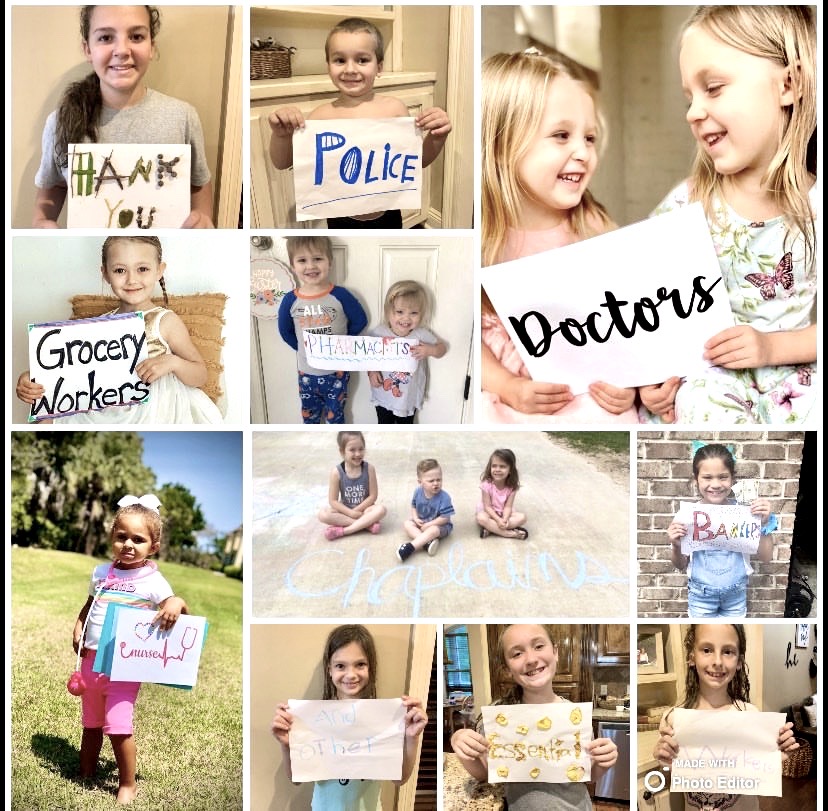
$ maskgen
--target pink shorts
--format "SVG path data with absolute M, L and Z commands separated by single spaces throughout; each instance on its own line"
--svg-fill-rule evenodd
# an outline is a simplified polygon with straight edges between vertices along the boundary
M 82 658 L 81 671 L 87 688 L 81 696 L 82 706 L 82 724 L 85 729 L 101 728 L 106 735 L 132 735 L 134 706 L 141 684 L 140 682 L 112 682 L 108 676 L 92 671 L 97 651 L 89 649 Z

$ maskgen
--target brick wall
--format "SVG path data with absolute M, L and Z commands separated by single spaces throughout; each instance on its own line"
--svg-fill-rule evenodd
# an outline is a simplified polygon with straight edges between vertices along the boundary
M 779 518 L 779 530 L 773 534 L 774 545 L 772 562 L 751 561 L 755 572 L 750 576 L 748 590 L 748 617 L 783 617 L 804 436 L 804 432 L 754 431 L 661 432 L 639 431 L 637 439 L 637 506 L 638 614 L 642 617 L 687 617 L 687 576 L 672 567 L 670 544 L 665 531 L 678 509 L 680 501 L 699 497 L 692 478 L 692 441 L 724 443 L 735 450 L 736 478 L 758 478 L 760 496 L 770 500 L 772 510 Z

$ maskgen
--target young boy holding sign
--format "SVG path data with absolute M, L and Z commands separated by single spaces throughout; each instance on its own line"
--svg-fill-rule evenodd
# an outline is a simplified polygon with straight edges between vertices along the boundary
M 409 113 L 406 104 L 395 98 L 374 93 L 374 81 L 383 72 L 384 44 L 382 34 L 371 22 L 358 18 L 348 18 L 339 22 L 327 36 L 325 51 L 328 73 L 339 94 L 335 99 L 312 110 L 306 118 L 316 120 L 408 117 Z M 271 128 L 270 157 L 276 169 L 287 169 L 293 165 L 293 133 L 305 126 L 305 116 L 296 106 L 286 106 L 276 110 L 268 117 Z M 440 153 L 451 129 L 451 123 L 445 111 L 437 107 L 431 107 L 415 118 L 415 125 L 425 131 L 422 158 L 422 167 L 430 165 Z M 329 217 L 327 223 L 330 228 L 402 228 L 401 211 L 394 210 L 342 217 Z
M 297 288 L 283 296 L 278 313 L 278 329 L 283 340 L 297 352 L 298 380 L 302 419 L 305 424 L 317 424 L 323 421 L 329 424 L 345 423 L 344 409 L 347 398 L 350 372 L 315 368 L 308 362 L 302 335 L 304 331 L 328 335 L 359 335 L 367 324 L 367 316 L 362 306 L 348 290 L 328 282 L 333 258 L 332 244 L 328 237 L 286 237 L 289 260 L 298 282 Z

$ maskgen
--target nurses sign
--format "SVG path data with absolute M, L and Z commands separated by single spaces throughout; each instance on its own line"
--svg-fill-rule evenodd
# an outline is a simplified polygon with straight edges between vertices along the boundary
M 393 209 L 419 209 L 421 205 L 423 132 L 414 125 L 414 118 L 400 117 L 387 119 L 360 119 L 306 120 L 304 128 L 293 134 L 294 180 L 297 221 L 375 213 Z

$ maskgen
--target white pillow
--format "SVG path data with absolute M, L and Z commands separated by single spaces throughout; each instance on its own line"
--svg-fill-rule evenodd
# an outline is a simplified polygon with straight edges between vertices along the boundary
M 817 705 L 805 705 L 803 708 L 808 718 L 809 726 L 816 728 L 817 726 Z

